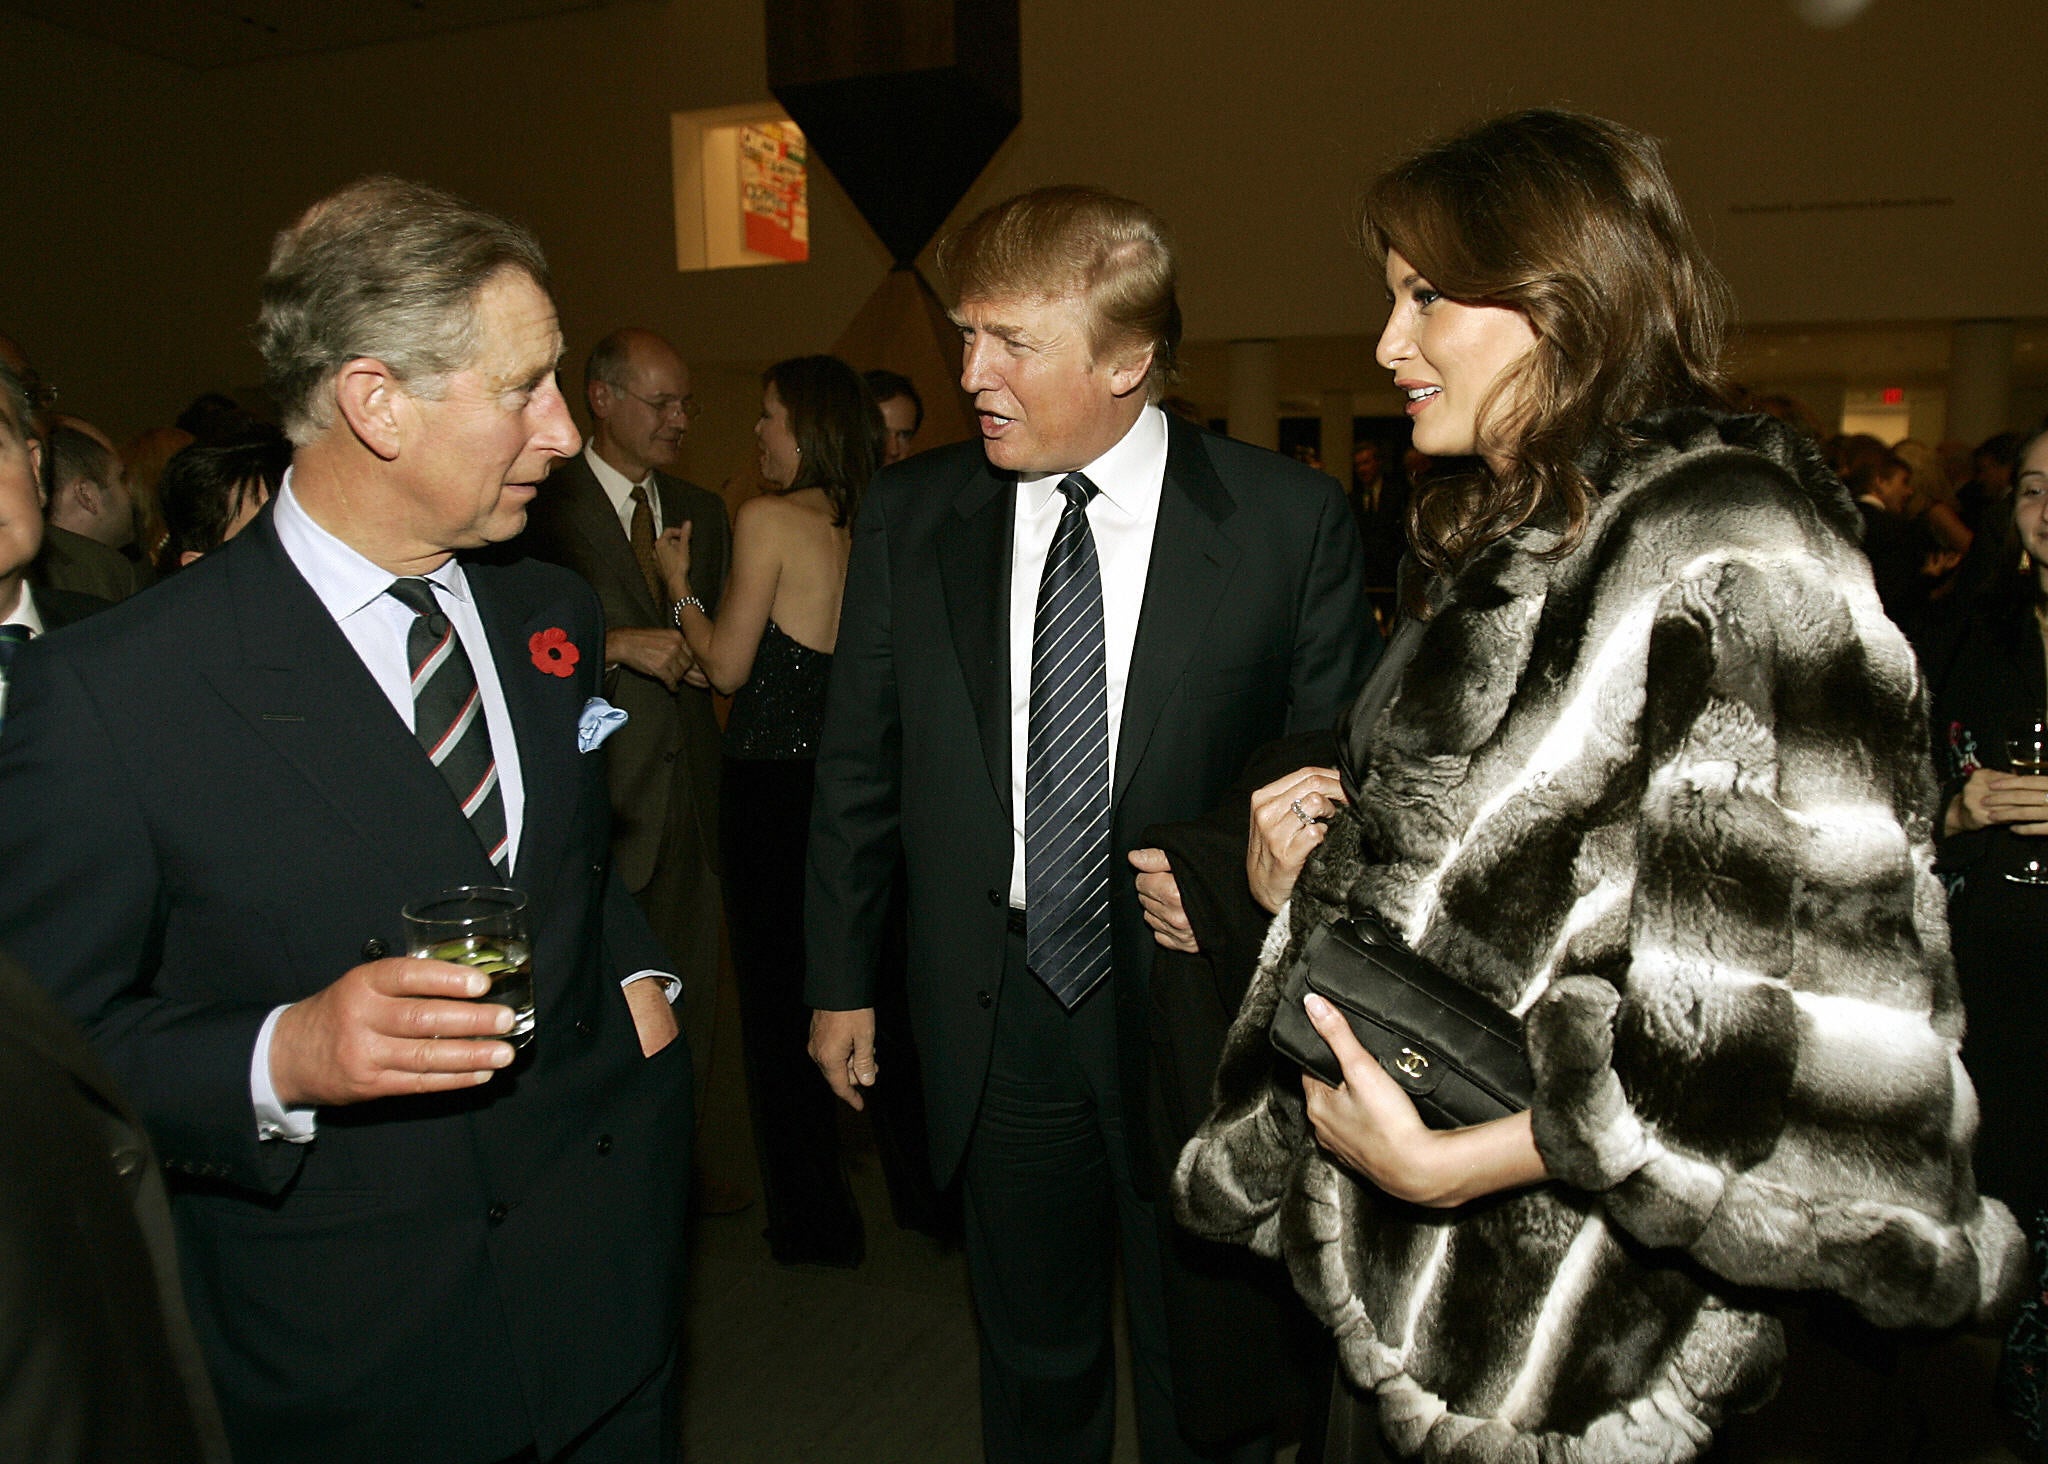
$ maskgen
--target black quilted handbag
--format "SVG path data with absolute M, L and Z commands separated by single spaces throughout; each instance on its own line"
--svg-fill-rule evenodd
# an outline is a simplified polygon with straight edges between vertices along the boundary
M 1313 932 L 1283 979 L 1281 1002 L 1271 1024 L 1270 1039 L 1276 1049 L 1333 1087 L 1343 1082 L 1334 1053 L 1310 1023 L 1303 1007 L 1304 996 L 1314 990 L 1342 1012 L 1361 1044 L 1409 1094 L 1430 1128 L 1459 1128 L 1507 1116 L 1531 1107 L 1534 1090 L 1519 1020 L 1452 979 L 1413 950 L 1379 919 L 1366 916 L 1325 923 Z

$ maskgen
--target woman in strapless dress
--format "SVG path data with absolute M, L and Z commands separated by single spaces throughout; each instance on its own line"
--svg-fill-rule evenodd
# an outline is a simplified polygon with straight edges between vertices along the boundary
M 741 505 L 735 517 L 732 568 L 715 621 L 688 592 L 687 524 L 663 537 L 665 567 L 680 597 L 679 626 L 713 687 L 734 697 L 725 733 L 721 825 L 727 917 L 739 990 L 745 1067 L 767 1211 L 767 1238 L 778 1263 L 858 1266 L 865 1252 L 862 1224 L 839 1154 L 834 1100 L 807 1055 L 809 1009 L 804 1000 L 803 879 L 816 746 L 838 625 L 854 513 L 861 493 L 881 460 L 884 423 L 859 373 L 833 356 L 809 356 L 783 361 L 764 374 L 762 412 L 756 427 L 761 470 L 772 490 Z

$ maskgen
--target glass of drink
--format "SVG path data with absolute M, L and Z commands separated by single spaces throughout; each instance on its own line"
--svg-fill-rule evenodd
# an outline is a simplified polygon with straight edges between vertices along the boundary
M 402 913 L 406 925 L 409 955 L 461 964 L 483 972 L 491 978 L 491 990 L 474 1000 L 505 1005 L 513 1010 L 513 1025 L 503 1038 L 517 1048 L 530 1043 L 535 1029 L 534 990 L 525 894 L 509 887 L 469 886 L 446 890 L 405 907 Z
M 2009 770 L 2016 774 L 2039 775 L 2048 774 L 2048 721 L 2034 720 L 2015 725 L 2006 739 L 2006 751 Z M 2048 886 L 2048 862 L 2038 855 L 2027 858 L 2018 871 L 2005 873 L 2005 879 L 2015 883 Z
M 2005 743 L 2009 767 L 2012 772 L 2023 774 L 2048 774 L 2048 722 L 2037 720 L 2018 724 L 2010 732 Z

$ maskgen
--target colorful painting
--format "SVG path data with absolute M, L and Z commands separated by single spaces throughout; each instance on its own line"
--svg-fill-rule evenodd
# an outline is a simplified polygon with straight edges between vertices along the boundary
M 797 262 L 808 260 L 807 146 L 800 128 L 789 122 L 769 122 L 740 128 L 740 186 L 747 249 L 786 261 Z

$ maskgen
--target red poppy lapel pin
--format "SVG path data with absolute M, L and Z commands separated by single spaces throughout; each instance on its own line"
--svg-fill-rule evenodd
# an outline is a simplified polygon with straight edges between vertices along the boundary
M 554 676 L 566 678 L 572 674 L 581 657 L 578 647 L 569 639 L 566 631 L 559 627 L 551 627 L 534 633 L 529 640 L 529 648 L 533 665 L 541 671 Z

